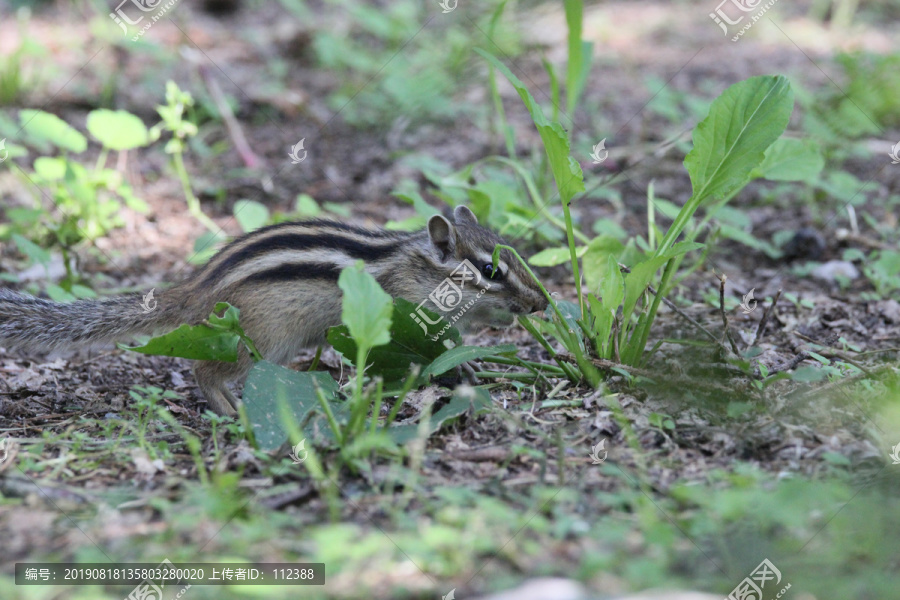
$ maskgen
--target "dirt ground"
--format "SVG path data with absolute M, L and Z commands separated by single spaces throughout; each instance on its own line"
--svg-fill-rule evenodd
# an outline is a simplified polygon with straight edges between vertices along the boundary
M 447 489 L 483 494 L 506 506 L 548 519 L 546 527 L 572 527 L 542 552 L 532 547 L 488 548 L 471 538 L 472 557 L 444 562 L 415 547 L 416 567 L 345 559 L 321 597 L 440 597 L 458 581 L 458 597 L 484 595 L 543 574 L 578 579 L 599 599 L 653 585 L 721 591 L 712 567 L 687 566 L 711 548 L 696 542 L 683 517 L 661 519 L 677 530 L 671 543 L 670 579 L 622 570 L 584 569 L 583 556 L 603 556 L 603 541 L 576 533 L 582 522 L 602 526 L 623 516 L 613 499 L 630 489 L 680 505 L 685 486 L 710 485 L 753 468 L 775 480 L 813 480 L 845 468 L 853 481 L 876 481 L 896 493 L 887 455 L 900 436 L 885 404 L 884 378 L 896 377 L 900 316 L 897 289 L 879 295 L 864 275 L 847 283 L 810 275 L 816 265 L 843 260 L 847 249 L 896 248 L 900 165 L 890 165 L 886 152 L 900 137 L 898 126 L 847 144 L 879 150 L 852 155 L 840 166 L 870 187 L 852 204 L 861 227 L 851 235 L 846 205 L 825 193 L 810 201 L 771 182 L 753 182 L 728 205 L 742 214 L 744 231 L 757 240 L 798 239 L 794 253 L 775 259 L 724 236 L 710 244 L 709 255 L 672 294 L 680 313 L 663 305 L 649 344 L 665 341 L 632 383 L 613 370 L 599 392 L 585 386 L 527 387 L 500 380 L 490 389 L 496 412 L 464 418 L 427 439 L 414 490 L 387 489 L 393 465 L 376 460 L 367 474 L 341 478 L 342 512 L 331 538 L 356 540 L 403 530 L 409 544 L 426 520 L 453 528 L 460 511 L 473 511 L 466 536 L 493 517 L 481 506 L 464 503 L 431 513 Z M 208 558 L 231 555 L 259 561 L 325 557 L 304 533 L 329 519 L 329 505 L 302 473 L 274 473 L 246 442 L 211 426 L 187 361 L 102 348 L 38 356 L 0 348 L 0 435 L 16 439 L 19 469 L 0 462 L 1 571 L 9 576 L 16 561 L 142 560 L 182 545 Z M 196 64 L 204 65 L 228 97 L 259 168 L 248 169 L 221 120 L 203 126 L 200 137 L 215 155 L 187 154 L 188 170 L 205 212 L 230 236 L 241 233 L 232 211 L 237 200 L 254 199 L 275 212 L 290 213 L 298 193 L 347 208 L 353 223 L 376 226 L 414 216 L 412 208 L 391 194 L 403 179 L 412 179 L 431 203 L 440 201 L 411 158 L 431 156 L 456 168 L 504 151 L 502 142 L 485 124 L 490 98 L 483 65 L 473 59 L 455 82 L 451 102 L 463 107 L 454 117 L 414 120 L 388 112 L 376 127 L 349 124 L 331 100 L 343 82 L 316 63 L 313 33 L 325 27 L 350 35 L 352 26 L 318 3 L 307 4 L 310 20 L 303 23 L 277 2 L 245 3 L 235 11 L 211 12 L 200 3 L 178 3 L 176 15 L 154 25 L 142 47 L 97 35 L 89 2 L 35 8 L 26 35 L 47 49 L 54 65 L 16 105 L 1 108 L 39 107 L 79 125 L 112 85 L 112 104 L 154 124 L 165 80 L 172 79 L 198 94 L 204 89 Z M 840 51 L 899 52 L 896 9 L 885 4 L 881 23 L 864 13 L 851 29 L 838 31 L 807 17 L 807 3 L 781 3 L 739 43 L 729 42 L 707 16 L 714 3 L 606 2 L 586 6 L 584 38 L 596 44 L 582 107 L 562 124 L 575 132 L 575 149 L 590 183 L 614 175 L 618 199 L 591 193 L 572 207 L 579 225 L 589 236 L 597 219 L 612 219 L 631 236 L 647 235 L 647 187 L 653 181 L 656 197 L 681 205 L 692 190 L 682 162 L 696 118 L 689 115 L 690 97 L 707 102 L 733 83 L 757 74 L 785 74 L 803 90 L 837 94 L 846 85 L 833 58 Z M 180 185 L 159 146 L 130 153 L 122 166 L 132 187 L 152 208 L 146 215 L 123 211 L 124 226 L 78 250 L 79 267 L 99 292 L 141 291 L 180 280 L 197 268 L 188 261 L 204 228 L 187 213 Z M 184 499 L 202 496 L 195 459 L 180 445 L 161 468 L 126 435 L 110 450 L 110 422 L 130 417 L 133 386 L 152 386 L 178 394 L 163 401 L 180 424 L 199 438 L 211 472 L 238 474 L 244 504 Z M 566 28 L 561 3 L 524 3 L 510 13 L 522 51 L 503 58 L 542 103 L 550 103 L 550 83 L 540 59 L 566 64 Z M 758 361 L 772 374 L 823 364 L 812 353 L 843 373 L 812 382 L 786 378 L 761 391 L 745 373 L 722 361 L 723 325 L 718 299 L 719 274 L 727 275 L 728 327 L 740 351 L 758 346 Z M 523 359 L 553 363 L 545 350 L 520 327 L 467 332 L 468 345 L 516 344 Z M 499 82 L 519 156 L 528 156 L 541 141 L 514 89 Z M 19 274 L 20 287 L 46 277 L 6 241 L 0 243 L 0 272 Z M 13 169 L 0 169 L 0 200 L 4 208 L 25 205 L 32 192 Z M 539 488 L 572 496 L 571 520 L 517 496 Z M 571 273 L 562 266 L 536 271 L 560 298 L 576 300 Z M 624 555 L 654 561 L 652 533 L 621 534 Z M 441 18 L 468 27 L 465 12 L 442 14 L 429 4 L 421 39 L 448 26 Z M 398 417 L 411 423 L 430 394 L 449 398 L 448 389 L 434 386 L 414 392 Z M 0 19 L 0 53 L 7 54 L 23 40 L 14 18 Z M 592 165 L 588 140 L 607 139 L 610 162 Z M 157 422 L 146 431 L 150 443 L 176 442 L 179 437 Z M 605 437 L 609 461 L 600 469 L 591 464 L 591 445 Z M 336 376 L 348 378 L 339 355 L 329 348 L 321 363 Z M 753 287 L 761 309 L 747 314 L 732 308 Z M 309 159 L 292 166 L 286 152 L 303 137 Z M 804 111 L 797 104 L 787 135 L 803 136 Z M 746 561 L 729 563 L 725 581 L 735 583 L 747 572 Z M 76 598 L 74 589 L 2 597 Z M 545 246 L 524 235 L 513 243 L 527 256 Z M 760 336 L 756 331 L 778 290 L 783 292 Z M 290 365 L 303 371 L 312 361 L 314 348 Z M 182 502 L 188 507 L 182 524 L 168 519 Z M 684 110 L 686 121 L 672 124 L 665 109 Z M 395 509 L 423 522 L 398 526 Z M 492 48 L 481 30 L 472 33 L 472 44 Z M 795 598 L 828 598 L 802 586 Z M 685 315 L 713 333 L 713 344 Z M 736 535 L 731 524 L 712 536 Z M 50 270 L 58 276 L 64 271 L 57 257 Z M 884 237 L 872 224 L 894 231 Z

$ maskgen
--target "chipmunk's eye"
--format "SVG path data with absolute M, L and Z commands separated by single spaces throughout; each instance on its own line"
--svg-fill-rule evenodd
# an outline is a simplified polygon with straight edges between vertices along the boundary
M 491 263 L 485 263 L 482 268 L 482 274 L 486 277 L 493 280 L 498 280 L 502 279 L 502 272 L 499 267 L 499 265 L 495 272 Z

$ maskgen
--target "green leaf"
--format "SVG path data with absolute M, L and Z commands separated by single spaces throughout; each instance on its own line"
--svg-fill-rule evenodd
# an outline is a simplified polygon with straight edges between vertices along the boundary
M 193 251 L 195 252 L 188 258 L 188 262 L 195 265 L 205 264 L 218 250 L 217 246 L 221 243 L 225 241 L 225 238 L 214 233 L 210 232 L 205 232 L 195 241 Z
M 75 153 L 83 152 L 87 147 L 87 140 L 82 134 L 55 115 L 43 111 L 26 109 L 19 112 L 20 122 L 27 135 L 35 138 L 39 141 L 48 142 L 62 149 Z
M 657 255 L 661 255 L 671 247 L 701 204 L 711 198 L 725 198 L 738 191 L 751 179 L 753 171 L 764 161 L 766 151 L 784 131 L 793 108 L 793 94 L 787 79 L 782 76 L 759 76 L 734 84 L 713 102 L 705 119 L 698 124 L 693 133 L 694 146 L 685 159 L 684 164 L 689 173 L 694 193 L 680 211 L 657 249 Z
M 268 208 L 258 202 L 249 200 L 240 200 L 235 203 L 233 213 L 235 218 L 238 222 L 245 233 L 248 233 L 266 225 L 269 221 L 270 216 Z
M 207 318 L 209 323 L 193 326 L 184 324 L 174 331 L 152 338 L 144 346 L 130 347 L 119 344 L 120 348 L 146 354 L 178 357 L 199 360 L 215 360 L 234 363 L 238 357 L 238 345 L 245 335 L 239 324 L 239 309 L 224 302 L 215 304 L 213 313 Z M 223 313 L 221 317 L 215 313 Z
M 34 262 L 42 264 L 46 268 L 49 264 L 51 257 L 49 252 L 19 234 L 12 234 L 12 239 L 21 253 Z
M 267 451 L 275 449 L 288 439 L 288 432 L 283 423 L 278 405 L 283 402 L 293 416 L 295 424 L 303 424 L 313 410 L 319 407 L 316 391 L 316 386 L 324 391 L 326 400 L 332 400 L 338 389 L 338 383 L 326 372 L 299 372 L 265 361 L 258 361 L 250 371 L 243 390 L 243 402 L 257 442 L 262 450 Z
M 238 355 L 237 351 L 240 338 L 237 334 L 229 331 L 214 329 L 204 325 L 191 326 L 183 325 L 176 330 L 163 335 L 152 338 L 144 346 L 130 347 L 120 344 L 119 348 L 146 354 L 178 357 L 199 360 L 212 360 L 228 362 L 236 362 Z
M 452 327 L 436 340 L 432 339 L 439 330 L 439 324 L 432 326 L 433 331 L 426 332 L 412 315 L 424 322 L 417 312 L 421 311 L 432 322 L 437 321 L 439 316 L 433 312 L 403 299 L 398 298 L 394 300 L 389 343 L 370 350 L 367 360 L 367 372 L 373 375 L 381 375 L 386 382 L 395 382 L 404 380 L 411 364 L 429 365 L 450 347 L 461 346 L 461 337 L 458 331 Z M 355 363 L 357 355 L 357 345 L 345 325 L 329 329 L 327 340 L 339 352 Z
M 322 211 L 315 200 L 309 194 L 300 194 L 296 197 L 294 211 L 300 218 L 310 218 L 319 216 Z
M 41 178 L 47 182 L 54 181 L 58 181 L 64 179 L 66 172 L 66 160 L 58 157 L 39 157 L 35 159 L 33 166 L 35 173 Z
M 733 240 L 765 253 L 769 257 L 775 259 L 781 258 L 783 254 L 780 250 L 764 239 L 759 239 L 747 232 L 726 223 L 720 223 L 718 226 L 720 234 Z
M 610 337 L 618 308 L 624 299 L 625 281 L 614 256 L 609 254 L 605 274 L 602 280 L 601 291 L 601 298 L 599 302 L 592 294 L 587 297 L 591 306 L 591 311 L 595 318 L 594 323 L 595 341 L 600 356 L 604 358 L 611 358 L 611 352 Z
M 612 235 L 603 234 L 593 238 L 584 251 L 578 253 L 579 257 L 583 255 L 582 264 L 582 270 L 587 288 L 596 294 L 600 287 L 608 271 L 608 260 L 611 256 L 618 260 L 624 249 L 624 245 Z
M 791 380 L 800 382 L 813 383 L 821 380 L 825 378 L 826 374 L 824 370 L 811 366 L 803 366 L 790 373 Z
M 577 193 L 584 191 L 583 173 L 579 164 L 570 155 L 570 147 L 567 135 L 561 125 L 547 120 L 541 108 L 524 85 L 505 65 L 492 55 L 477 47 L 475 51 L 482 56 L 508 79 L 520 96 L 531 116 L 543 141 L 553 175 L 563 203 L 567 205 Z
M 527 262 L 533 266 L 544 267 L 555 266 L 566 262 L 570 260 L 570 252 L 568 247 L 557 247 L 555 248 L 547 248 L 531 256 Z M 576 255 L 580 257 L 584 255 L 588 250 L 587 246 L 576 247 Z
M 780 76 L 757 76 L 733 85 L 714 101 L 706 118 L 698 124 L 693 133 L 694 147 L 683 162 L 690 175 L 694 197 L 701 202 L 708 198 L 723 198 L 749 182 L 751 172 L 763 162 L 766 151 L 785 130 L 793 108 L 793 95 L 787 78 Z
M 489 347 L 459 346 L 451 349 L 445 352 L 436 359 L 422 371 L 422 376 L 427 382 L 430 377 L 441 375 L 466 362 L 494 355 L 503 354 L 515 354 L 517 349 L 515 345 L 511 344 Z
M 78 298 L 71 293 L 59 286 L 51 283 L 52 284 L 47 284 L 45 291 L 50 299 L 56 302 L 63 303 L 69 303 L 74 301 Z
M 824 167 L 824 160 L 818 144 L 811 140 L 801 140 L 789 138 L 780 138 L 773 143 L 765 153 L 764 161 L 753 171 L 752 178 L 763 178 L 773 181 L 809 181 L 817 177 Z
M 468 412 L 471 408 L 474 415 L 489 411 L 492 404 L 490 394 L 486 388 L 480 386 L 473 388 L 458 388 L 449 402 L 431 416 L 424 430 L 428 436 L 438 431 L 448 420 L 456 418 Z M 386 429 L 387 434 L 398 444 L 405 444 L 419 437 L 420 425 L 399 425 Z
M 114 111 L 106 109 L 98 109 L 90 112 L 87 118 L 87 128 L 91 135 L 107 148 L 118 151 L 128 150 L 144 146 L 149 142 L 149 133 L 143 121 L 138 117 L 126 111 Z
M 343 292 L 342 309 L 342 321 L 358 345 L 367 349 L 386 344 L 390 341 L 391 318 L 393 313 L 392 298 L 381 287 L 371 274 L 367 273 L 362 260 L 346 268 L 340 274 L 338 285 Z
M 657 270 L 670 259 L 696 249 L 703 248 L 702 244 L 691 242 L 680 242 L 660 256 L 655 256 L 631 267 L 631 272 L 625 276 L 624 317 L 623 322 L 627 324 L 638 298 L 643 294 Z

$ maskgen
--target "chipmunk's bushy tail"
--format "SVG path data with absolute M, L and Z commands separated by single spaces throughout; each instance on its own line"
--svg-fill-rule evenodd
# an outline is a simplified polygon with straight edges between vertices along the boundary
M 70 303 L 62 303 L 37 298 L 5 289 L 0 289 L 0 346 L 34 350 L 50 350 L 63 347 L 80 347 L 126 339 L 135 334 L 151 334 L 165 327 L 178 326 L 177 319 L 173 320 L 170 312 L 157 307 L 155 301 L 143 305 L 141 296 L 136 294 L 93 300 L 80 300 Z

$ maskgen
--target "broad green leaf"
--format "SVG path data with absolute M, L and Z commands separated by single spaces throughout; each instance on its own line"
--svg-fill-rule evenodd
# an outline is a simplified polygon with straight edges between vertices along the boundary
M 720 234 L 733 240 L 763 252 L 772 259 L 778 259 L 784 255 L 780 250 L 764 239 L 758 239 L 751 234 L 741 229 L 725 223 L 720 223 L 718 226 Z
M 208 316 L 208 324 L 192 326 L 186 324 L 171 332 L 152 338 L 144 346 L 130 347 L 120 344 L 120 348 L 146 354 L 178 357 L 199 360 L 215 360 L 234 363 L 238 357 L 238 346 L 244 333 L 239 324 L 239 309 L 224 302 L 215 304 L 213 313 Z M 222 313 L 221 317 L 216 313 Z
M 798 368 L 790 374 L 790 378 L 794 381 L 810 383 L 820 381 L 826 377 L 826 373 L 825 370 L 811 366 L 803 366 Z
M 702 244 L 687 242 L 680 242 L 660 256 L 655 256 L 631 267 L 631 272 L 625 276 L 625 289 L 623 313 L 623 323 L 628 324 L 637 301 L 647 288 L 655 273 L 670 259 L 695 249 L 701 248 Z
M 325 399 L 331 401 L 338 389 L 338 384 L 327 372 L 299 372 L 265 361 L 259 361 L 252 368 L 244 386 L 242 399 L 258 445 L 264 451 L 272 450 L 280 446 L 288 437 L 288 430 L 283 427 L 279 405 L 283 401 L 294 418 L 294 422 L 301 425 L 305 423 L 310 412 L 320 407 L 316 394 L 316 386 L 325 393 Z
M 824 167 L 824 159 L 817 144 L 811 140 L 801 140 L 789 138 L 779 138 L 767 149 L 763 162 L 752 173 L 753 178 L 763 178 L 773 181 L 808 181 L 818 176 Z
M 130 347 L 120 344 L 120 348 L 146 354 L 178 357 L 199 360 L 212 360 L 228 362 L 236 362 L 238 355 L 238 346 L 241 338 L 233 332 L 211 328 L 205 325 L 192 326 L 188 325 L 182 325 L 176 330 L 163 335 L 152 338 L 144 346 Z
M 66 163 L 65 159 L 57 157 L 42 157 L 35 158 L 34 165 L 34 171 L 39 177 L 46 181 L 56 181 L 64 179 L 66 172 Z
M 225 241 L 224 237 L 211 232 L 205 232 L 198 237 L 194 244 L 193 253 L 188 259 L 188 262 L 195 265 L 204 264 L 217 252 L 219 244 Z
M 459 346 L 451 349 L 445 352 L 436 359 L 422 371 L 422 376 L 426 382 L 431 377 L 438 376 L 466 362 L 490 356 L 502 354 L 516 353 L 516 346 L 511 344 L 489 347 Z
M 599 347 L 600 355 L 605 358 L 610 358 L 610 336 L 619 306 L 625 298 L 625 281 L 619 268 L 619 264 L 611 254 L 607 260 L 606 271 L 600 291 L 600 302 L 592 295 L 588 295 L 588 300 L 591 304 L 591 311 L 594 315 L 594 330 Z
M 215 305 L 213 312 L 208 319 L 210 324 L 219 328 L 226 329 L 234 332 L 243 335 L 243 331 L 239 324 L 239 320 L 240 312 L 238 308 L 224 302 L 220 302 Z M 221 317 L 216 314 L 220 312 L 224 312 Z
M 310 218 L 319 216 L 323 212 L 313 197 L 307 194 L 300 194 L 296 197 L 294 211 L 299 216 L 303 218 Z
M 479 48 L 475 48 L 477 52 L 506 77 L 516 90 L 529 112 L 543 142 L 562 202 L 567 205 L 577 193 L 584 191 L 583 173 L 579 164 L 570 155 L 570 147 L 567 135 L 562 127 L 557 123 L 547 120 L 540 105 L 536 102 L 526 87 L 505 65 L 492 55 Z
M 420 310 L 430 322 L 438 321 L 438 314 L 424 308 L 417 309 L 416 305 L 403 299 L 398 298 L 394 300 L 389 343 L 371 349 L 367 358 L 367 372 L 373 375 L 381 375 L 387 383 L 401 381 L 407 376 L 410 365 L 416 364 L 426 367 L 450 348 L 461 346 L 462 341 L 459 332 L 452 327 L 436 340 L 432 339 L 442 327 L 443 320 L 432 326 L 419 314 Z M 355 362 L 357 357 L 357 346 L 346 325 L 329 329 L 327 340 L 334 348 L 350 360 Z M 428 327 L 427 333 L 420 323 Z
M 245 233 L 248 233 L 266 225 L 268 223 L 270 216 L 268 208 L 258 202 L 249 200 L 240 200 L 235 203 L 233 213 L 235 218 L 238 222 Z
M 354 265 L 346 268 L 340 274 L 338 285 L 343 292 L 342 307 L 342 321 L 358 344 L 366 349 L 386 344 L 390 341 L 390 329 L 393 310 L 392 299 L 381 287 L 371 274 L 367 273 L 361 260 Z
M 42 264 L 46 268 L 49 264 L 52 257 L 49 252 L 21 235 L 17 233 L 13 233 L 12 239 L 21 253 L 25 255 L 34 262 Z
M 611 256 L 618 260 L 624 249 L 624 245 L 617 239 L 610 235 L 599 235 L 592 239 L 583 253 L 582 270 L 587 288 L 596 294 L 604 280 L 608 267 L 608 260 Z
M 531 256 L 527 262 L 533 266 L 544 267 L 555 266 L 570 261 L 570 253 L 568 247 L 557 247 L 555 248 L 547 248 Z M 588 246 L 580 246 L 576 248 L 576 255 L 579 257 L 583 256 L 588 250 Z
M 56 302 L 63 303 L 68 303 L 73 302 L 78 299 L 75 295 L 55 284 L 47 284 L 45 291 L 50 299 Z
M 698 124 L 693 133 L 694 146 L 685 159 L 684 164 L 690 175 L 693 192 L 691 197 L 682 208 L 657 249 L 658 256 L 666 252 L 674 243 L 701 204 L 710 198 L 725 198 L 739 190 L 751 179 L 753 171 L 763 162 L 766 151 L 785 130 L 793 107 L 793 95 L 788 80 L 782 76 L 757 76 L 733 85 L 713 102 L 705 119 Z
M 19 112 L 20 122 L 27 135 L 52 144 L 62 149 L 75 153 L 83 152 L 87 147 L 87 140 L 82 134 L 55 115 L 43 111 L 26 109 Z
M 425 430 L 427 435 L 435 433 L 441 428 L 446 421 L 456 418 L 466 413 L 471 409 L 475 415 L 488 411 L 492 405 L 490 394 L 486 388 L 480 386 L 473 388 L 458 388 L 449 402 L 431 416 Z M 387 429 L 386 431 L 390 438 L 399 444 L 405 444 L 417 438 L 419 434 L 419 425 L 398 425 Z
M 694 147 L 683 162 L 691 178 L 693 197 L 701 202 L 708 198 L 723 198 L 749 182 L 751 172 L 763 162 L 766 151 L 785 130 L 793 108 L 793 96 L 788 80 L 782 76 L 757 76 L 733 85 L 714 101 L 706 118 L 698 124 L 693 133 Z
M 126 111 L 114 111 L 106 109 L 97 109 L 90 112 L 87 118 L 87 128 L 91 135 L 107 148 L 118 151 L 128 150 L 144 146 L 149 142 L 149 132 L 142 120 L 137 116 Z

